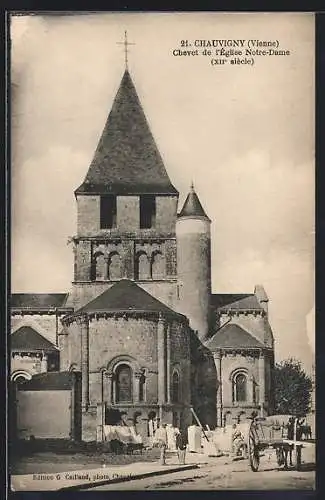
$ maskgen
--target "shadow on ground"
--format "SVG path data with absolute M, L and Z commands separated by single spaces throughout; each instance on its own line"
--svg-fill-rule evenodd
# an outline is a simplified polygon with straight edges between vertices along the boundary
M 104 443 L 83 443 L 61 442 L 45 440 L 42 442 L 20 442 L 11 447 L 10 452 L 10 461 L 9 472 L 12 474 L 35 474 L 61 472 L 84 469 L 90 469 L 98 467 L 114 465 L 125 465 L 136 462 L 157 462 L 159 458 L 160 452 L 158 448 L 142 450 L 142 453 L 137 451 L 132 454 L 118 454 L 112 453 Z

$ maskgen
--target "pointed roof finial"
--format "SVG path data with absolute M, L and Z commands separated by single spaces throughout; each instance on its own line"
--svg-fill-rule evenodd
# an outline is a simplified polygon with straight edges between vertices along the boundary
M 188 194 L 181 211 L 178 215 L 178 217 L 190 216 L 191 217 L 204 217 L 209 220 L 210 220 L 206 214 L 194 189 L 194 185 L 192 180 L 191 184 L 191 188 L 189 194 Z
M 135 45 L 135 43 L 129 42 L 128 43 L 127 35 L 127 31 L 125 31 L 124 34 L 124 41 L 122 42 L 117 42 L 117 44 L 124 45 L 125 59 L 125 68 L 127 71 L 128 67 L 128 46 L 131 45 Z

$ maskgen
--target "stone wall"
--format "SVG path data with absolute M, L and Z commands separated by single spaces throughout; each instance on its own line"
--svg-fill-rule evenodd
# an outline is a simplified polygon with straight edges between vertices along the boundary
M 269 324 L 267 315 L 258 313 L 258 314 L 244 312 L 239 314 L 233 315 L 231 317 L 231 322 L 240 326 L 254 337 L 266 347 L 271 348 L 273 347 L 273 337 L 271 329 Z M 230 316 L 226 314 L 222 314 L 220 318 L 220 326 L 226 323 L 230 318 Z
M 180 296 L 178 311 L 185 315 L 189 318 L 191 328 L 198 331 L 198 335 L 202 339 L 206 338 L 209 332 L 210 320 L 209 322 L 210 308 L 211 284 L 211 247 L 209 222 L 205 220 L 199 220 L 187 218 L 177 220 L 177 269 L 179 284 L 179 298 Z
M 86 196 L 79 195 L 77 198 L 77 234 L 85 236 L 95 234 L 99 231 L 100 213 L 100 200 L 99 196 L 88 195 Z
M 130 361 L 134 360 L 137 367 L 146 369 L 147 378 L 146 381 L 146 390 L 147 402 L 157 403 L 157 322 L 148 320 L 131 318 L 126 319 L 120 318 L 110 318 L 106 319 L 100 318 L 101 319 L 91 321 L 89 329 L 89 349 L 90 357 L 89 361 L 90 379 L 90 400 L 92 404 L 100 401 L 101 393 L 101 385 L 100 370 L 111 365 L 115 358 L 117 362 L 120 357 L 126 356 Z
M 15 376 L 19 372 L 29 378 L 36 374 L 46 372 L 47 370 L 47 355 L 42 356 L 42 354 L 30 353 L 18 353 L 15 352 L 11 354 L 11 376 Z
M 22 315 L 11 315 L 11 330 L 12 332 L 16 330 L 22 326 L 29 326 L 36 330 L 40 334 L 54 344 L 55 344 L 56 340 L 56 319 L 55 314 L 26 314 Z M 59 332 L 62 326 L 59 320 Z
M 233 354 L 229 353 L 228 355 L 223 354 L 221 363 L 222 365 L 222 385 L 223 407 L 233 407 L 232 394 L 232 375 L 236 370 L 243 369 L 247 374 L 247 405 L 254 406 L 253 397 L 253 393 L 251 389 L 251 378 L 253 377 L 256 383 L 258 384 L 258 357 L 254 357 L 250 355 L 245 356 L 239 353 Z M 236 403 L 236 407 L 241 406 Z
M 144 236 L 149 234 L 162 233 L 175 233 L 175 227 L 178 196 L 156 196 L 156 218 L 155 227 L 150 229 L 140 230 L 140 201 L 139 196 L 117 196 L 116 205 L 117 203 L 116 225 L 116 229 L 111 231 L 106 229 L 100 229 L 100 196 L 92 195 L 79 195 L 77 198 L 77 234 L 80 236 L 92 236 L 107 235 L 107 236 L 126 233 L 135 231 Z

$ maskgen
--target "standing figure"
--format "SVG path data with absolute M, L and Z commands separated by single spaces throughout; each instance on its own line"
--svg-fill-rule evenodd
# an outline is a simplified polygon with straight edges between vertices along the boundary
M 236 424 L 233 424 L 232 441 L 233 452 L 235 456 L 239 455 L 243 452 L 243 448 L 245 444 L 245 442 L 241 431 L 238 429 Z
M 176 437 L 176 447 L 178 456 L 179 464 L 185 465 L 185 461 L 187 442 L 187 437 L 186 439 L 187 434 L 184 430 L 178 431 L 180 430 L 177 430 Z
M 160 462 L 161 466 L 166 464 L 165 458 L 166 454 L 167 442 L 167 437 L 166 424 L 162 423 L 160 427 L 156 430 L 155 435 L 155 439 L 154 437 L 155 442 L 160 449 L 161 450 L 160 455 Z
M 166 430 L 167 432 L 167 446 L 170 451 L 176 451 L 176 436 L 178 429 L 173 427 L 171 424 L 167 424 Z

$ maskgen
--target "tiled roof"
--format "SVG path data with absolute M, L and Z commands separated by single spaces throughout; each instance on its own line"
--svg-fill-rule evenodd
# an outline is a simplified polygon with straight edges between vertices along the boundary
M 225 305 L 221 307 L 219 307 L 219 311 L 228 310 L 235 310 L 239 311 L 252 310 L 259 310 L 259 311 L 263 310 L 262 306 L 259 303 L 255 295 L 253 294 L 241 299 Z
M 75 380 L 80 381 L 80 373 L 76 372 L 48 372 L 39 374 L 33 376 L 31 380 L 24 381 L 23 383 L 19 384 L 18 389 L 21 390 L 66 390 L 71 389 L 73 385 Z
M 206 214 L 194 189 L 193 184 L 190 192 L 187 196 L 182 209 L 178 215 L 178 217 L 191 216 L 196 216 L 208 218 Z
M 93 300 L 74 313 L 77 314 L 81 313 L 131 311 L 161 312 L 170 315 L 182 316 L 177 313 L 155 298 L 135 283 L 135 282 L 125 279 L 118 282 Z
M 129 72 L 126 70 L 123 77 L 94 156 L 83 184 L 76 190 L 74 194 L 103 194 L 107 193 L 118 194 L 179 194 L 171 183 L 151 132 Z
M 246 348 L 263 347 L 263 344 L 261 343 L 254 337 L 240 326 L 236 324 L 231 323 L 225 325 L 208 340 L 205 345 L 212 350 L 216 348 Z
M 40 334 L 30 326 L 22 326 L 10 335 L 10 350 L 33 351 L 56 351 L 58 350 L 56 346 Z
M 67 299 L 68 295 L 67 293 L 36 294 L 30 293 L 15 293 L 11 295 L 11 299 L 10 304 L 12 308 L 43 308 L 55 308 L 64 307 Z
M 245 293 L 247 294 L 212 294 L 211 297 L 210 302 L 212 306 L 216 309 L 220 308 L 229 304 L 231 304 L 245 298 L 250 296 L 254 294 Z

